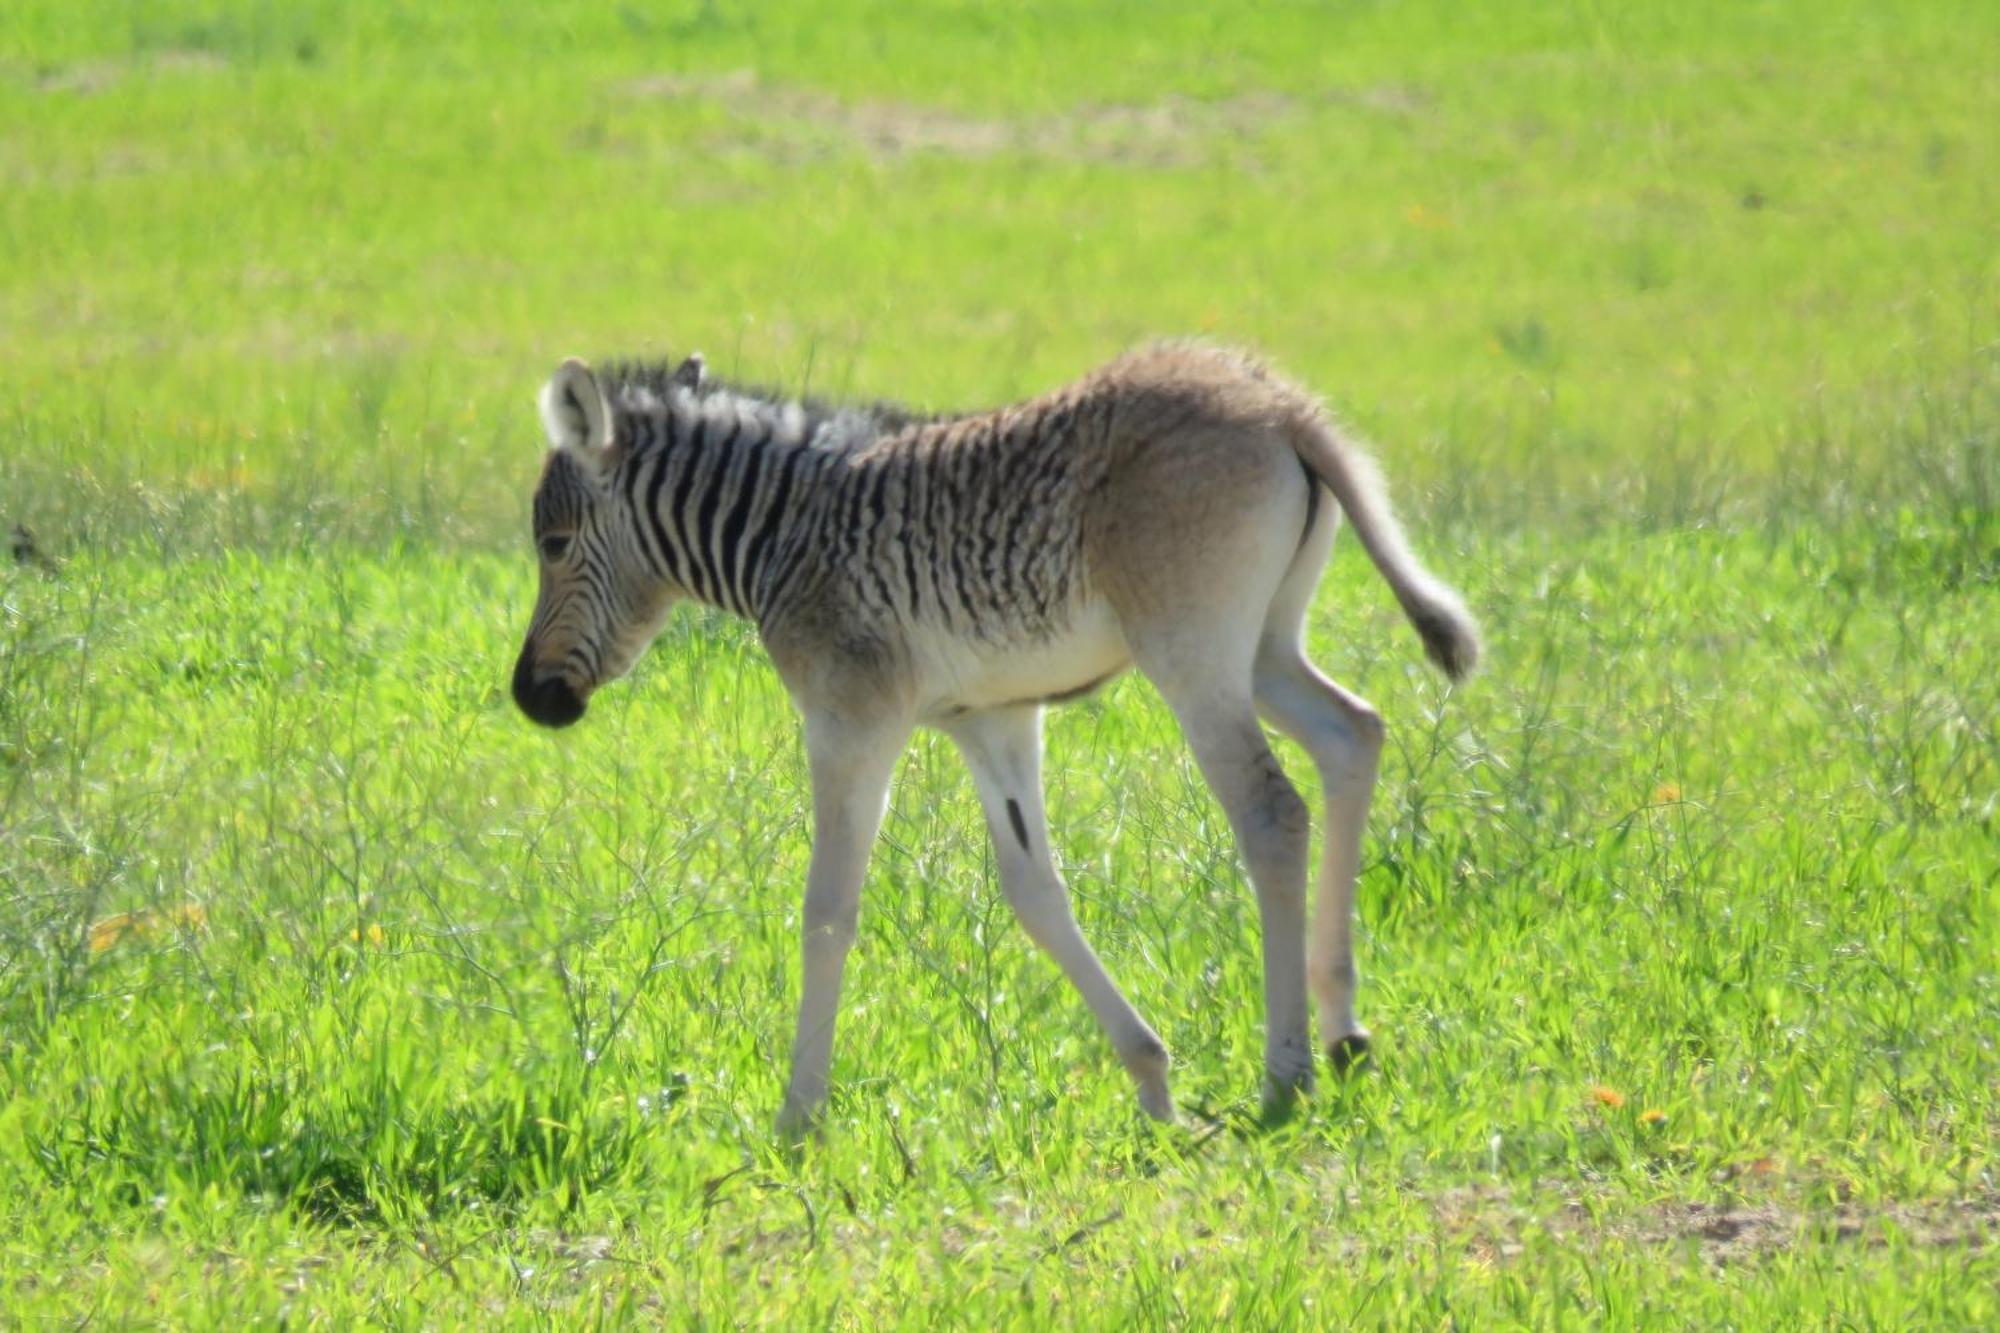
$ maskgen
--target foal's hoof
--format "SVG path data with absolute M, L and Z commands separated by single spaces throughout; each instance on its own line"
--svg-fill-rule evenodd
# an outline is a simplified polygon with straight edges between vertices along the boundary
M 779 1141 L 789 1146 L 797 1147 L 821 1136 L 821 1108 L 817 1106 L 800 1106 L 787 1102 L 778 1113 L 774 1127 L 774 1132 Z
M 1314 1089 L 1314 1079 L 1310 1068 L 1302 1072 L 1281 1078 L 1267 1073 L 1263 1084 L 1260 1108 L 1260 1122 L 1264 1127 L 1273 1128 L 1288 1123 L 1310 1099 Z
M 1141 1110 L 1156 1123 L 1173 1124 L 1176 1119 L 1176 1110 L 1169 1084 L 1171 1058 L 1164 1044 L 1156 1037 L 1149 1034 L 1120 1055 L 1121 1061 L 1134 1082 Z
M 1345 1077 L 1354 1073 L 1366 1066 L 1370 1060 L 1370 1038 L 1366 1030 L 1358 1030 L 1331 1042 L 1325 1048 L 1329 1064 L 1336 1075 Z

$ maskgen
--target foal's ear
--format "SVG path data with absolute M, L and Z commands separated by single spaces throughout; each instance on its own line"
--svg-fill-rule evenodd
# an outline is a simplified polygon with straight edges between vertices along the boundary
M 692 351 L 674 371 L 671 378 L 673 384 L 692 390 L 699 390 L 705 377 L 705 359 L 699 351 Z
M 608 448 L 612 441 L 612 415 L 610 406 L 594 374 L 583 361 L 572 358 L 561 365 L 541 392 L 539 399 L 540 412 L 550 445 L 556 449 L 597 450 Z

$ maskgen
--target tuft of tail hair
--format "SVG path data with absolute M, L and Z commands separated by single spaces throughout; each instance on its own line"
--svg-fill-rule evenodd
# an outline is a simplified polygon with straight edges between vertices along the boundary
M 1422 639 L 1428 656 L 1451 680 L 1462 680 L 1476 667 L 1481 649 L 1477 623 L 1456 591 L 1425 570 L 1410 549 L 1389 505 L 1385 481 L 1373 460 L 1359 444 L 1343 435 L 1322 413 L 1314 412 L 1295 422 L 1291 434 L 1294 447 L 1309 470 L 1333 493 L 1363 546 Z

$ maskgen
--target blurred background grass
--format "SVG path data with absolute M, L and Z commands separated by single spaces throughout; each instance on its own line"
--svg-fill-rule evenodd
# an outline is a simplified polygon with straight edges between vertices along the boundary
M 1488 527 L 1574 512 L 1684 522 L 1797 491 L 1898 497 L 1918 484 L 1901 463 L 1941 414 L 1993 427 L 2000 200 L 2000 19 L 1990 5 L 1461 6 L 1406 3 L 1320 7 L 865 5 L 536 7 L 22 4 L 0 25 L 1 353 L 14 386 L 1 481 L 60 530 L 127 531 L 135 483 L 152 504 L 238 492 L 231 533 L 255 541 L 293 532 L 320 492 L 342 495 L 338 524 L 485 544 L 514 539 L 534 463 L 531 388 L 560 355 L 702 348 L 725 371 L 943 406 L 998 401 L 1050 385 L 1147 336 L 1195 332 L 1257 346 L 1321 390 L 1375 438 L 1406 493 Z

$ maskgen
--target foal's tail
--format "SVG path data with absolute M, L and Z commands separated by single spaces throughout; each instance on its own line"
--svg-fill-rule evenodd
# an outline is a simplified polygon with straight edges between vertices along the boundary
M 1475 667 L 1481 650 L 1477 624 L 1456 592 L 1423 568 L 1411 551 L 1389 505 L 1384 480 L 1374 461 L 1359 444 L 1345 437 L 1321 412 L 1313 411 L 1295 420 L 1289 436 L 1304 464 L 1335 496 L 1362 544 L 1422 638 L 1428 655 L 1452 680 L 1462 679 Z

